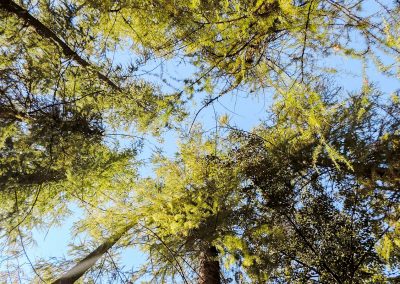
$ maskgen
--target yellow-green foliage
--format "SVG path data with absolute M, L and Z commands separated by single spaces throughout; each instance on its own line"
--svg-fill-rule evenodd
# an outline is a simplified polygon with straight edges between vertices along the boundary
M 343 164 L 350 169 L 352 168 L 351 164 L 327 141 L 327 135 L 331 125 L 337 117 L 335 115 L 339 105 L 327 105 L 324 101 L 323 95 L 309 86 L 302 84 L 293 83 L 289 89 L 279 89 L 273 109 L 277 115 L 276 128 L 269 132 L 263 135 L 267 138 L 275 143 L 288 143 L 287 148 L 293 147 L 294 152 L 298 146 L 299 148 L 316 143 L 320 144 L 313 149 L 313 161 L 315 162 L 322 151 L 325 151 L 338 168 L 340 168 L 339 163 Z M 369 101 L 365 95 L 362 103 L 366 105 Z M 358 115 L 360 118 L 364 109 L 360 108 Z
M 383 264 L 399 265 L 399 239 L 397 211 L 399 175 L 399 99 L 397 94 L 383 104 L 367 80 L 368 60 L 372 60 L 380 72 L 392 77 L 400 49 L 398 7 L 386 11 L 382 19 L 363 16 L 362 3 L 353 1 L 215 0 L 124 0 L 120 1 L 84 0 L 52 1 L 39 0 L 17 2 L 77 54 L 71 55 L 56 41 L 22 18 L 23 13 L 7 13 L 1 2 L 0 21 L 0 201 L 1 237 L 9 246 L 11 255 L 16 255 L 19 237 L 31 241 L 30 232 L 34 229 L 63 224 L 72 203 L 85 213 L 74 226 L 73 234 L 87 237 L 97 243 L 119 231 L 123 236 L 118 245 L 128 248 L 137 242 L 148 255 L 152 276 L 163 283 L 174 282 L 168 277 L 198 269 L 201 252 L 212 246 L 218 248 L 218 259 L 229 270 L 239 265 L 239 278 L 262 283 L 269 281 L 307 283 L 315 279 L 323 283 L 347 283 L 351 275 L 353 283 L 371 279 L 377 283 L 387 280 Z M 139 178 L 134 160 L 135 152 L 114 149 L 106 138 L 111 130 L 133 129 L 158 135 L 169 126 L 171 118 L 181 121 L 186 116 L 181 106 L 200 90 L 215 96 L 225 82 L 228 87 L 219 94 L 225 94 L 242 84 L 247 92 L 268 87 L 274 95 L 271 120 L 249 132 L 233 131 L 227 116 L 220 117 L 221 128 L 232 130 L 228 135 L 220 134 L 207 138 L 197 132 L 182 142 L 175 158 L 156 156 L 153 160 L 155 167 L 152 178 Z M 152 59 L 170 60 L 178 57 L 193 64 L 196 69 L 181 87 L 190 96 L 184 97 L 183 92 L 165 93 L 161 87 L 136 77 L 135 69 Z M 319 60 L 333 54 L 362 59 L 364 84 L 358 94 L 351 94 L 344 100 L 332 91 L 320 77 L 340 73 L 329 64 L 320 69 Z M 132 51 L 137 62 L 128 68 L 114 64 L 113 57 L 121 51 Z M 54 277 L 54 271 L 43 268 L 44 278 Z M 73 253 L 84 247 L 72 246 Z M 386 56 L 392 56 L 394 62 L 387 62 Z M 109 270 L 115 263 L 104 266 Z
M 175 160 L 171 161 L 161 157 L 156 160 L 157 166 L 156 171 L 157 177 L 156 181 L 145 180 L 137 196 L 144 205 L 144 209 L 149 217 L 149 225 L 159 228 L 160 237 L 167 238 L 175 235 L 182 236 L 188 236 L 194 230 L 202 226 L 209 218 L 217 216 L 220 212 L 234 208 L 236 200 L 234 193 L 239 181 L 235 168 L 231 167 L 226 168 L 221 166 L 224 157 L 215 152 L 215 146 L 211 141 L 201 142 L 198 137 L 185 144 L 181 145 L 180 156 Z M 210 238 L 217 233 L 210 228 L 202 228 L 210 231 Z
M 362 15 L 363 3 L 353 5 L 315 0 L 302 3 L 282 0 L 260 1 L 194 1 L 190 0 L 180 1 L 142 1 L 130 0 L 117 2 L 92 0 L 83 2 L 77 1 L 81 8 L 76 19 L 86 19 L 81 24 L 96 35 L 103 34 L 105 29 L 108 35 L 107 40 L 114 39 L 121 46 L 129 42 L 132 49 L 140 53 L 153 53 L 158 56 L 170 58 L 177 54 L 189 55 L 192 62 L 202 70 L 199 74 L 207 83 L 207 78 L 214 75 L 227 75 L 235 78 L 236 83 L 245 82 L 265 87 L 273 80 L 283 77 L 292 72 L 303 75 L 304 68 L 313 61 L 306 50 L 311 49 L 315 54 L 322 50 L 327 53 L 335 52 L 340 49 L 345 56 L 353 56 L 361 59 L 370 54 L 374 55 L 373 50 L 358 41 L 357 47 L 347 42 L 346 33 L 355 33 L 360 37 L 367 38 L 371 45 L 370 38 L 374 38 L 378 47 L 388 48 L 394 56 L 399 48 L 396 44 L 397 24 L 393 24 L 394 10 L 387 13 L 390 22 L 383 31 L 375 28 L 381 24 L 385 23 L 385 19 L 379 19 L 380 23 Z M 107 44 L 99 36 L 100 46 Z M 92 15 L 88 23 L 86 15 Z M 88 26 L 91 21 L 96 24 Z

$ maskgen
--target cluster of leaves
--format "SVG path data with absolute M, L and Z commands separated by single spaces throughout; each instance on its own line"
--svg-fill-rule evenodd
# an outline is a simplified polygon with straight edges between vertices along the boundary
M 197 134 L 181 146 L 179 155 L 176 160 L 169 160 L 165 158 L 157 158 L 155 162 L 158 166 L 155 171 L 158 176 L 153 180 L 145 180 L 139 183 L 136 190 L 138 206 L 142 217 L 138 224 L 145 229 L 138 237 L 146 236 L 146 242 L 141 248 L 150 253 L 149 263 L 153 266 L 153 277 L 163 279 L 170 275 L 179 275 L 185 279 L 187 274 L 196 278 L 199 270 L 199 255 L 212 245 L 218 239 L 232 228 L 238 219 L 236 210 L 241 198 L 237 191 L 241 181 L 238 169 L 226 155 L 216 151 L 215 144 L 211 141 L 202 142 L 201 134 Z
M 100 13 L 99 24 L 106 25 L 116 38 L 133 40 L 133 49 L 137 52 L 147 54 L 152 53 L 163 58 L 167 57 L 182 56 L 189 59 L 199 70 L 196 78 L 188 78 L 189 90 L 195 85 L 203 82 L 204 88 L 212 91 L 218 83 L 227 86 L 222 92 L 226 92 L 242 83 L 254 89 L 280 85 L 282 80 L 288 77 L 303 80 L 316 75 L 316 70 L 323 67 L 317 64 L 319 57 L 337 54 L 363 59 L 371 57 L 383 72 L 396 74 L 395 66 L 400 49 L 396 40 L 398 33 L 398 9 L 387 3 L 376 2 L 385 12 L 365 13 L 365 10 L 373 9 L 374 3 L 363 1 L 339 1 L 323 0 L 301 1 L 270 0 L 230 1 L 138 1 L 130 0 L 110 2 L 93 0 L 86 3 L 91 9 Z M 389 62 L 380 61 L 378 49 L 394 56 Z

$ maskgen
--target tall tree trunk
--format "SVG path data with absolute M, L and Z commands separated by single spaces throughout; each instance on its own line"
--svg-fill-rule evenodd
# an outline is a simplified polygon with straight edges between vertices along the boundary
M 134 224 L 132 223 L 123 228 L 118 232 L 110 237 L 93 251 L 83 259 L 80 261 L 73 267 L 65 273 L 59 278 L 51 284 L 71 284 L 78 280 L 78 279 L 92 267 L 93 267 L 96 262 L 111 248 L 132 228 Z
M 220 274 L 220 266 L 219 262 L 217 258 L 218 256 L 218 252 L 214 245 L 206 249 L 201 253 L 200 260 L 200 270 L 198 284 L 219 284 L 221 283 Z
M 7 12 L 14 14 L 16 16 L 22 21 L 35 29 L 38 34 L 47 39 L 55 43 L 61 47 L 63 54 L 67 57 L 72 59 L 76 62 L 83 67 L 89 68 L 93 70 L 96 74 L 98 78 L 106 83 L 114 89 L 114 90 L 121 91 L 120 87 L 119 87 L 109 78 L 100 72 L 95 70 L 96 68 L 90 63 L 84 59 L 71 48 L 49 28 L 40 21 L 30 14 L 27 10 L 20 6 L 12 0 L 0 0 L 0 9 Z

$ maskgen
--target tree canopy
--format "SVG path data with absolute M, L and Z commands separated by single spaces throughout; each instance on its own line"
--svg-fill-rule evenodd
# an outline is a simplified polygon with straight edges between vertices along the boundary
M 307 1 L 255 0 L 216 1 L 212 0 L 178 1 L 150 0 L 87 1 L 75 0 L 2 0 L 0 4 L 0 218 L 0 239 L 3 245 L 0 261 L 0 275 L 5 282 L 70 283 L 77 281 L 124 283 L 320 283 L 397 283 L 400 278 L 400 217 L 399 213 L 400 159 L 400 100 L 399 96 L 400 6 L 399 2 L 373 0 L 357 1 L 311 0 Z M 236 94 L 268 95 L 271 102 L 260 118 L 260 123 L 247 130 L 224 114 L 211 123 L 198 120 L 200 113 L 221 99 Z M 32 230 L 62 226 L 67 217 L 80 214 L 71 231 L 71 259 L 44 259 L 34 263 L 26 252 L 34 241 Z M 171 131 L 181 139 L 175 157 L 155 151 L 149 161 L 142 161 L 141 156 L 150 140 L 161 140 Z M 137 271 L 123 270 L 116 259 L 122 250 L 139 247 L 148 257 Z M 166 67 L 179 69 L 182 62 L 190 66 L 179 78 L 172 74 L 156 76 L 153 71 Z M 361 86 L 345 86 L 339 80 L 351 72 L 361 73 Z M 343 58 L 360 62 L 347 70 L 335 63 Z M 21 276 L 24 269 L 17 261 L 26 256 L 31 272 Z M 389 78 L 393 92 L 389 94 L 382 78 Z M 79 244 L 73 242 L 80 237 L 86 240 Z

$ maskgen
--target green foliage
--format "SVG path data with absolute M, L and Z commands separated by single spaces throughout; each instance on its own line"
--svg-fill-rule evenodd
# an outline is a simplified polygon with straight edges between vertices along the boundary
M 398 201 L 396 191 L 398 183 L 398 151 L 396 137 L 398 122 L 394 118 L 399 109 L 396 105 L 384 103 L 379 93 L 371 90 L 370 94 L 353 95 L 339 104 L 332 100 L 330 92 L 314 93 L 315 99 L 304 105 L 299 93 L 298 99 L 283 106 L 279 103 L 275 106 L 271 122 L 247 134 L 239 130 L 232 131 L 228 139 L 216 145 L 214 139 L 204 140 L 198 133 L 182 146 L 177 158 L 172 160 L 158 159 L 157 177 L 141 181 L 136 190 L 141 218 L 139 223 L 142 230 L 138 237 L 147 241 L 141 247 L 150 254 L 148 268 L 152 267 L 151 275 L 161 280 L 179 276 L 194 281 L 197 277 L 200 254 L 205 248 L 214 245 L 219 249 L 219 260 L 228 270 L 240 267 L 236 272 L 256 282 L 281 282 L 302 283 L 313 280 L 324 283 L 374 281 L 392 281 L 387 271 L 395 271 L 398 267 L 396 237 L 398 222 Z M 323 109 L 323 120 L 309 122 L 309 110 Z M 325 143 L 337 151 L 335 157 L 322 143 L 319 135 L 323 135 Z M 386 136 L 393 138 L 385 141 Z
M 101 1 L 61 0 L 12 1 L 5 0 L 0 3 L 0 208 L 0 238 L 4 245 L 4 255 L 17 258 L 33 240 L 30 231 L 62 224 L 73 208 L 82 212 L 71 234 L 86 241 L 71 244 L 71 254 L 79 260 L 103 242 L 113 247 L 83 278 L 93 284 L 104 270 L 113 282 L 129 280 L 116 279 L 118 249 L 139 247 L 148 255 L 148 261 L 136 275 L 126 273 L 134 282 L 144 275 L 162 283 L 199 281 L 206 262 L 205 252 L 216 250 L 215 262 L 221 264 L 223 277 L 235 276 L 237 282 L 276 283 L 396 283 L 400 258 L 399 220 L 400 148 L 399 124 L 400 106 L 397 92 L 389 98 L 369 82 L 366 74 L 371 60 L 380 72 L 393 78 L 399 75 L 399 4 L 380 3 L 381 12 L 365 16 L 369 1 L 200 0 L 190 1 L 143 0 Z M 227 116 L 222 116 L 214 132 L 207 137 L 200 129 L 180 140 L 180 148 L 174 159 L 156 154 L 150 164 L 155 167 L 150 177 L 139 176 L 138 170 L 143 164 L 135 160 L 140 147 L 132 142 L 120 141 L 123 147 L 114 147 L 107 138 L 110 132 L 130 130 L 158 136 L 183 121 L 188 111 L 183 108 L 189 100 L 198 102 L 199 93 L 206 92 L 212 98 L 204 106 L 240 87 L 250 94 L 254 90 L 270 88 L 274 96 L 269 119 L 248 132 L 232 127 Z M 149 75 L 138 79 L 139 69 L 154 59 L 175 60 L 179 57 L 195 66 L 195 72 L 183 80 L 182 91 L 167 92 L 163 87 L 148 81 Z M 348 94 L 333 86 L 337 75 L 343 75 L 330 64 L 323 64 L 320 56 L 349 57 L 361 60 L 364 83 L 359 92 Z M 44 260 L 36 264 L 38 274 L 34 281 L 54 281 L 72 262 Z M 114 58 L 127 51 L 133 52 L 136 62 L 129 66 L 114 63 Z
M 236 191 L 241 181 L 238 175 L 238 169 L 222 151 L 216 149 L 212 140 L 203 141 L 199 133 L 181 146 L 179 155 L 174 161 L 161 157 L 156 159 L 156 171 L 157 177 L 153 180 L 146 179 L 139 183 L 136 189 L 138 209 L 141 218 L 139 224 L 143 229 L 141 234 L 147 235 L 147 240 L 142 249 L 151 252 L 150 263 L 161 268 L 153 277 L 165 277 L 164 274 L 185 276 L 185 272 L 180 271 L 179 267 L 188 267 L 188 274 L 193 274 L 198 266 L 196 259 L 204 248 L 217 243 L 221 235 L 232 229 L 236 215 L 235 211 L 240 201 Z
M 302 81 L 317 75 L 319 57 L 330 55 L 349 56 L 360 59 L 372 58 L 383 72 L 388 74 L 398 67 L 397 57 L 400 49 L 396 41 L 398 30 L 398 8 L 383 3 L 384 13 L 368 15 L 368 9 L 374 4 L 354 1 L 341 2 L 326 0 L 300 1 L 283 1 L 278 0 L 264 1 L 139 1 L 131 0 L 114 2 L 92 0 L 82 4 L 80 13 L 96 13 L 97 17 L 93 19 L 99 28 L 103 28 L 120 42 L 132 41 L 132 49 L 147 56 L 150 53 L 163 58 L 183 55 L 199 68 L 197 84 L 202 81 L 206 87 L 210 79 L 220 78 L 231 83 L 227 90 L 242 83 L 249 84 L 256 88 L 279 85 L 280 80 L 289 78 Z M 391 63 L 381 63 L 375 60 L 382 50 L 392 58 Z M 353 41 L 353 33 L 357 39 Z

